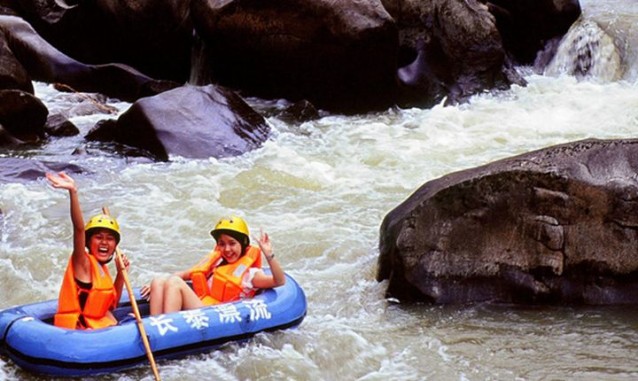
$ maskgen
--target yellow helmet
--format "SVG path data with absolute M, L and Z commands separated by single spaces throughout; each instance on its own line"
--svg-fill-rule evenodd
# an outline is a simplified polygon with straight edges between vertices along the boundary
M 244 219 L 240 217 L 234 216 L 229 217 L 224 217 L 220 219 L 210 233 L 217 241 L 220 234 L 224 233 L 228 234 L 237 239 L 243 245 L 249 245 L 249 232 L 248 227 Z
M 87 245 L 93 230 L 100 228 L 107 229 L 113 232 L 115 236 L 118 245 L 120 241 L 120 234 L 119 225 L 115 218 L 108 215 L 103 214 L 99 214 L 90 218 L 85 227 L 86 241 Z

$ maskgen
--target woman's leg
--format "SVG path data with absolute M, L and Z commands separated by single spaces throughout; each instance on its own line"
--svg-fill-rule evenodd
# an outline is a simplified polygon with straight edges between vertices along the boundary
M 163 309 L 162 313 L 168 313 L 183 310 L 193 309 L 203 307 L 203 303 L 196 294 L 183 279 L 177 276 L 171 276 L 164 285 L 163 305 Z
M 149 300 L 150 308 L 150 315 L 155 315 L 163 313 L 162 309 L 163 309 L 165 288 L 166 282 L 166 278 L 156 278 L 151 281 L 150 290 L 150 302 Z

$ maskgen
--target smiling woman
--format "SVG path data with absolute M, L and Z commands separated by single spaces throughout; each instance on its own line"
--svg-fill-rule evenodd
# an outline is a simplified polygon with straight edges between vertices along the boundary
M 120 232 L 118 222 L 113 218 L 104 214 L 93 216 L 84 227 L 82 212 L 79 201 L 78 192 L 74 179 L 63 172 L 56 174 L 47 173 L 46 177 L 54 188 L 69 190 L 71 217 L 74 226 L 73 235 L 74 246 L 72 255 L 66 270 L 60 292 L 58 310 L 54 319 L 54 324 L 59 327 L 74 329 L 95 329 L 116 325 L 117 321 L 111 312 L 118 304 L 121 296 L 124 280 L 121 272 L 130 264 L 124 255 L 121 262 L 116 262 L 117 276 L 114 283 L 111 277 L 106 264 L 110 262 L 120 241 Z
M 197 308 L 254 297 L 258 289 L 274 288 L 285 284 L 285 275 L 273 252 L 269 235 L 262 231 L 258 240 L 259 248 L 250 245 L 250 235 L 247 224 L 241 217 L 235 216 L 221 219 L 210 233 L 215 239 L 217 243 L 212 252 L 191 269 L 179 272 L 167 278 L 155 278 L 150 285 L 142 288 L 142 295 L 150 297 L 150 313 L 153 315 Z M 266 274 L 261 268 L 261 259 L 262 251 L 270 266 L 271 274 Z M 192 288 L 186 281 L 192 281 Z
M 71 115 L 82 134 L 50 140 L 45 146 L 31 147 L 27 157 L 82 165 L 83 173 L 73 176 L 79 185 L 84 211 L 98 211 L 107 199 L 123 229 L 121 246 L 133 261 L 130 274 L 133 285 L 148 284 L 152 279 L 188 268 L 215 246 L 205 226 L 214 226 L 211 216 L 228 215 L 240 210 L 252 229 L 264 226 L 272 240 L 276 260 L 282 261 L 289 276 L 284 286 L 268 290 L 236 305 L 242 319 L 227 325 L 219 320 L 231 316 L 221 305 L 143 318 L 151 344 L 165 380 L 196 381 L 204 379 L 243 380 L 283 379 L 300 380 L 449 380 L 574 379 L 601 380 L 638 379 L 638 307 L 520 307 L 489 305 L 438 306 L 395 304 L 385 298 L 388 282 L 376 282 L 380 225 L 385 215 L 426 182 L 454 172 L 556 144 L 593 137 L 607 139 L 635 137 L 638 126 L 638 93 L 635 80 L 607 83 L 535 74 L 525 68 L 528 86 L 477 96 L 464 106 L 400 109 L 351 116 L 330 114 L 301 123 L 282 120 L 278 115 L 288 104 L 283 100 L 248 99 L 253 107 L 264 111 L 273 132 L 262 147 L 237 157 L 221 159 L 175 158 L 169 162 L 150 163 L 107 153 L 99 146 L 88 145 L 82 137 L 105 115 Z M 56 298 L 69 251 L 60 246 L 71 238 L 67 194 L 33 181 L 0 183 L 0 282 L 4 290 L 0 307 L 32 312 L 25 304 Z M 149 379 L 149 370 L 134 322 L 98 331 L 63 330 L 21 313 L 5 334 L 0 320 L 0 349 L 11 354 L 0 353 L 0 379 L 39 381 L 43 377 L 29 374 L 10 355 L 33 361 L 34 368 L 56 361 L 62 373 L 73 353 L 86 356 L 81 365 L 94 362 L 110 373 L 106 379 Z M 608 9 L 609 27 L 638 32 L 638 2 L 631 0 L 581 0 L 587 15 L 593 12 L 587 5 Z M 270 332 L 270 328 L 298 320 L 282 318 L 299 304 L 293 301 L 274 308 L 268 299 L 279 302 L 283 292 L 294 288 L 295 279 L 307 295 L 309 313 L 297 329 Z M 53 114 L 79 106 L 78 100 L 38 82 L 35 89 Z M 250 319 L 249 303 L 264 299 L 272 318 Z M 221 343 L 215 335 L 233 336 L 234 340 L 205 354 L 195 347 Z M 106 367 L 136 360 L 144 366 L 123 371 Z M 36 354 L 20 347 L 26 334 L 35 341 Z M 260 332 L 267 330 L 238 345 L 234 339 L 246 337 L 244 329 Z M 169 351 L 197 354 L 167 361 Z M 638 60 L 627 60 L 627 70 L 638 74 Z M 131 105 L 108 100 L 124 112 Z M 625 38 L 632 52 L 638 38 Z M 55 339 L 34 327 L 57 332 Z M 149 304 L 138 298 L 144 316 Z

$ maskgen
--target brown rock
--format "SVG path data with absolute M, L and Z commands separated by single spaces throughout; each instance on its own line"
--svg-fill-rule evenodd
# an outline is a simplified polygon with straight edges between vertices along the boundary
M 425 184 L 385 217 L 381 230 L 378 280 L 389 279 L 388 294 L 403 300 L 417 299 L 437 303 L 459 303 L 485 301 L 524 303 L 566 303 L 605 304 L 638 303 L 638 181 L 635 174 L 638 170 L 638 140 L 586 140 L 552 147 L 495 162 L 484 166 L 453 173 Z

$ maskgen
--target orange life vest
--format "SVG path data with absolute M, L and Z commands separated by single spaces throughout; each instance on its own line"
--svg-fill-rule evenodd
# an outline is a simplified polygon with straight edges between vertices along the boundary
M 254 246 L 248 246 L 245 254 L 234 263 L 217 266 L 222 258 L 221 253 L 216 250 L 212 252 L 198 264 L 189 270 L 194 291 L 206 305 L 212 305 L 237 300 L 241 298 L 249 298 L 254 296 L 256 290 L 244 290 L 242 286 L 242 279 L 245 273 L 251 268 L 261 268 L 261 253 L 260 249 Z M 212 290 L 207 282 L 212 272 Z
M 100 264 L 94 256 L 86 253 L 90 261 L 92 287 L 88 290 L 80 288 L 77 284 L 71 260 L 69 260 L 60 291 L 57 312 L 54 318 L 54 326 L 72 329 L 96 329 L 116 325 L 117 321 L 106 313 L 117 306 L 116 291 L 113 282 L 106 265 Z M 88 293 L 83 310 L 80 306 L 80 293 Z

